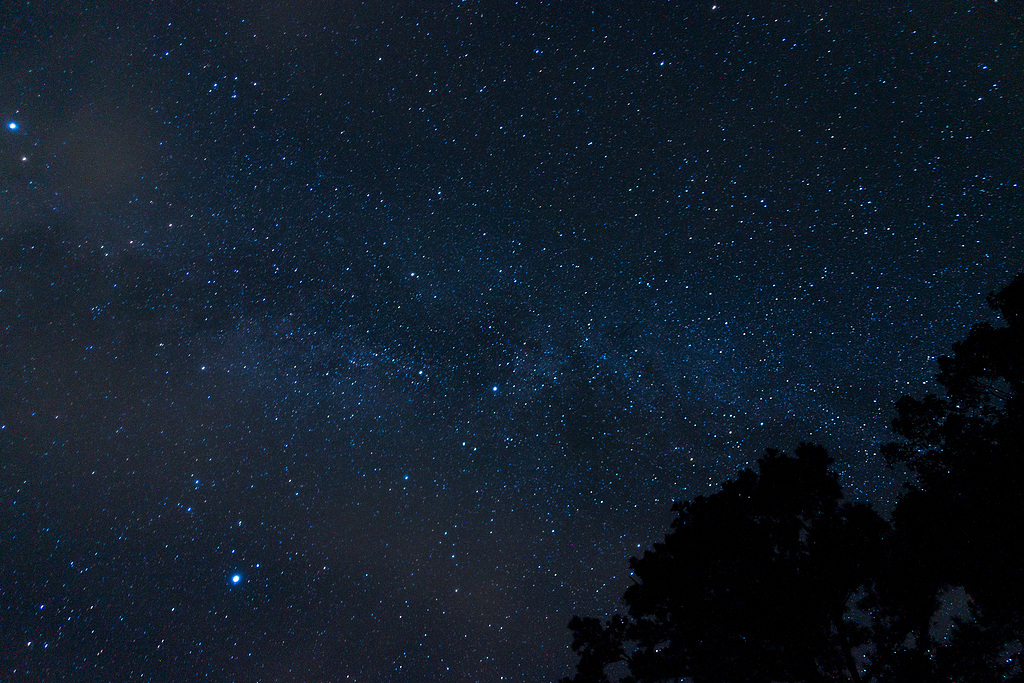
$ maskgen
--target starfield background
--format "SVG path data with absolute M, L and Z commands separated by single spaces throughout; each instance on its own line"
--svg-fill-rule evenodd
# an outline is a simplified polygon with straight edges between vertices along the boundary
M 572 672 L 569 617 L 611 613 L 628 581 L 627 559 L 664 534 L 672 501 L 707 493 L 770 447 L 813 439 L 829 447 L 849 496 L 890 506 L 904 478 L 877 456 L 898 396 L 932 391 L 933 360 L 978 321 L 992 318 L 984 299 L 1024 269 L 1023 12 L 1014 2 L 521 2 L 8 2 L 0 12 L 0 678 L 12 681 L 547 681 Z

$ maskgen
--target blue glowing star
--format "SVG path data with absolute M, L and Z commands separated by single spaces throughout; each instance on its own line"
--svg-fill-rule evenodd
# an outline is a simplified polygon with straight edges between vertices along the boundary
M 234 584 L 238 584 L 241 580 L 241 575 L 237 574 L 236 574 L 231 577 L 231 582 Z
M 7 128 L 8 126 L 9 130 L 14 131 L 18 129 L 18 124 L 15 122 L 11 121 L 12 122 L 9 122 Z

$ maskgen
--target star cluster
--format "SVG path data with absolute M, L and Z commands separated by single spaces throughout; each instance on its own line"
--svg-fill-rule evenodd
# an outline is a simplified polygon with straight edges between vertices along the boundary
M 14 3 L 0 12 L 0 345 L 0 662 L 5 680 L 463 681 L 555 679 L 570 672 L 569 616 L 611 612 L 628 579 L 627 558 L 664 533 L 671 501 L 705 493 L 770 447 L 814 439 L 830 448 L 849 494 L 888 505 L 902 482 L 876 455 L 898 395 L 929 391 L 934 358 L 987 314 L 983 298 L 1023 269 L 1020 129 L 1024 100 L 1018 57 L 1024 17 L 1008 2 L 814 3 L 497 3 L 206 3 L 115 10 L 95 3 Z

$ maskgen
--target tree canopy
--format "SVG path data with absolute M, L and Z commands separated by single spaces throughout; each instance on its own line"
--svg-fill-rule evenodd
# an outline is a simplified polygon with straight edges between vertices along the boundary
M 664 540 L 630 562 L 634 583 L 623 592 L 625 611 L 606 620 L 577 616 L 569 623 L 579 661 L 576 674 L 562 683 L 648 682 L 690 679 L 696 683 L 835 681 L 1024 681 L 1019 659 L 1024 639 L 1024 517 L 1021 513 L 1022 467 L 1021 390 L 1024 379 L 1024 273 L 988 300 L 1005 324 L 979 324 L 940 361 L 937 379 L 945 394 L 899 400 L 893 425 L 898 440 L 881 449 L 890 464 L 902 463 L 915 475 L 888 521 L 866 505 L 846 500 L 823 447 L 802 443 L 791 456 L 772 450 L 713 494 L 673 505 L 677 516 Z
M 1024 624 L 1024 517 L 1021 496 L 1024 485 L 1022 390 L 1024 383 L 1024 277 L 1022 273 L 1000 292 L 989 297 L 989 304 L 1002 317 L 1004 325 L 976 324 L 962 341 L 954 344 L 951 355 L 940 358 L 937 379 L 945 394 L 900 398 L 893 427 L 901 439 L 882 448 L 888 461 L 904 463 L 918 478 L 897 504 L 893 517 L 893 536 L 889 551 L 893 564 L 916 570 L 900 581 L 893 570 L 881 585 L 880 607 L 890 617 L 912 613 L 908 603 L 924 609 L 950 588 L 962 588 L 970 598 L 970 617 L 955 625 L 948 644 L 927 643 L 926 652 L 917 652 L 916 674 L 956 680 L 991 680 L 1022 677 L 1019 658 Z

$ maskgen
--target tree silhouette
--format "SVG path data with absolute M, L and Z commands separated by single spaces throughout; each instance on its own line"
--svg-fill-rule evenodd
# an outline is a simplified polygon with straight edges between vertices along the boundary
M 891 525 L 867 506 L 846 501 L 823 448 L 803 443 L 791 457 L 772 450 L 715 494 L 674 505 L 677 516 L 663 542 L 630 561 L 635 583 L 624 592 L 626 611 L 607 620 L 573 617 L 573 649 L 580 655 L 576 675 L 562 683 L 604 683 L 617 674 L 621 683 L 634 683 L 688 679 L 696 683 L 736 682 L 894 681 L 1024 681 L 1024 518 L 1021 494 L 1024 488 L 1024 273 L 988 300 L 1005 324 L 979 324 L 940 361 L 938 379 L 945 395 L 899 399 L 893 426 L 900 440 L 882 447 L 887 461 L 905 465 L 917 478 L 895 505 Z
M 872 573 L 874 557 L 888 525 L 867 506 L 842 501 L 841 487 L 829 467 L 831 460 L 821 447 L 805 444 L 796 449 L 794 458 L 772 450 L 758 460 L 758 471 L 745 470 L 718 493 L 673 506 L 678 515 L 664 541 L 630 562 L 636 582 L 624 593 L 628 616 L 617 615 L 603 624 L 592 618 L 574 618 L 570 625 L 580 661 L 573 683 L 608 681 L 609 666 L 621 661 L 629 671 L 622 681 L 658 681 L 689 677 L 696 681 L 822 681 L 843 678 L 861 680 L 854 653 L 868 631 L 853 620 L 853 601 Z
M 956 680 L 1022 679 L 1019 657 L 1024 623 L 1024 510 L 1020 493 L 1024 488 L 1024 449 L 1021 390 L 1024 385 L 1024 273 L 989 299 L 990 306 L 1002 316 L 1005 325 L 976 324 L 964 340 L 954 345 L 952 355 L 940 358 L 937 379 L 946 395 L 899 399 L 894 429 L 902 439 L 882 448 L 889 461 L 904 463 L 918 478 L 897 504 L 893 518 L 895 530 L 891 552 L 899 556 L 889 566 L 903 568 L 879 577 L 881 614 L 889 621 L 889 640 L 899 639 L 901 629 L 915 636 L 915 647 L 891 650 L 890 660 L 905 660 L 894 668 L 906 671 L 908 659 L 915 676 L 933 676 Z M 961 587 L 970 598 L 970 615 L 955 623 L 949 643 L 932 642 L 927 625 L 942 593 Z M 917 627 L 895 626 L 907 617 L 918 622 Z

